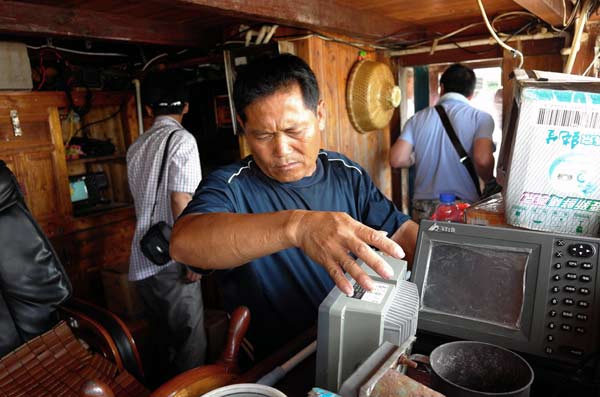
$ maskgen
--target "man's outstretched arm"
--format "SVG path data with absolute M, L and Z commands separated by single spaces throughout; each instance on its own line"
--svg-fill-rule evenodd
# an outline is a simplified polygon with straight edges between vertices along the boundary
M 404 257 L 404 251 L 396 242 L 385 236 L 385 232 L 375 230 L 358 222 L 345 213 L 296 210 L 290 210 L 259 214 L 211 213 L 185 215 L 175 223 L 170 244 L 170 251 L 172 258 L 188 265 L 208 269 L 226 269 L 242 265 L 252 260 L 292 247 L 298 247 L 307 255 L 325 268 L 336 284 L 346 294 L 352 294 L 352 286 L 344 275 L 345 270 L 362 286 L 371 290 L 372 281 L 348 253 L 353 253 L 383 277 L 392 277 L 391 268 L 369 247 L 372 246 L 392 256 L 399 258 Z

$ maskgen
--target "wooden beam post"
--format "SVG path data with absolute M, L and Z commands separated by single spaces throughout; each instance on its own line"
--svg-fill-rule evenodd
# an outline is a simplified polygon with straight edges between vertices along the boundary
M 573 9 L 572 1 L 554 0 L 515 0 L 513 1 L 546 22 L 549 23 L 558 28 L 562 27 L 564 22 L 570 15 Z
M 358 36 L 367 39 L 378 39 L 404 30 L 417 31 L 423 31 L 422 27 L 401 21 L 365 10 L 356 10 L 339 4 L 333 1 L 312 0 L 292 1 L 255 0 L 251 1 L 227 0 L 157 0 L 163 3 L 199 6 L 218 14 L 257 21 L 273 22 L 278 24 L 305 28 L 317 31 L 327 31 L 350 36 Z
M 12 1 L 0 1 L 0 32 L 41 36 L 54 36 L 90 38 L 187 47 L 207 47 L 215 44 L 214 34 L 182 27 L 181 25 L 153 20 L 112 15 L 108 13 L 88 10 L 80 8 L 66 8 Z

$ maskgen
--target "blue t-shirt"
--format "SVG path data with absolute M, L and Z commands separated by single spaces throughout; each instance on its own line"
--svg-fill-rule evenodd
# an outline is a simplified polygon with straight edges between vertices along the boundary
M 378 230 L 385 230 L 391 235 L 409 218 L 403 214 L 379 191 L 363 168 L 339 153 L 320 150 L 315 173 L 296 182 L 281 183 L 265 175 L 250 156 L 240 162 L 220 168 L 204 178 L 184 214 L 225 212 L 253 214 L 293 209 L 346 212 L 355 219 Z M 269 353 L 284 343 L 290 338 L 315 324 L 319 305 L 334 285 L 326 271 L 297 248 L 290 248 L 255 260 L 236 268 L 217 272 L 220 287 L 226 308 L 229 312 L 241 304 L 250 308 L 251 320 L 248 338 L 254 345 L 258 356 Z
M 418 112 L 407 121 L 399 138 L 413 145 L 413 150 L 415 154 L 415 177 L 413 198 L 419 200 L 427 200 L 438 199 L 441 192 L 452 193 L 463 200 L 473 202 L 479 199 L 475 186 L 465 166 L 459 161 L 459 157 L 446 132 L 439 116 L 434 107 L 429 107 Z M 470 105 L 468 99 L 460 94 L 452 92 L 442 96 L 438 103 L 443 106 L 458 137 L 466 152 L 473 158 L 473 145 L 475 140 L 482 138 L 491 140 L 494 128 L 494 122 L 491 115 Z

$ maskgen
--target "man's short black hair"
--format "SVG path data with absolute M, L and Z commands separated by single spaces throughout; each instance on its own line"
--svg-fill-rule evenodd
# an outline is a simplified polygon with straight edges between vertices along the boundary
M 141 90 L 143 104 L 151 107 L 155 116 L 174 114 L 180 115 L 184 111 L 185 103 L 189 101 L 189 91 L 186 85 L 186 77 L 183 71 L 172 69 L 172 70 L 152 72 L 143 79 Z
M 282 54 L 255 59 L 240 68 L 234 86 L 233 98 L 236 110 L 242 121 L 246 121 L 245 108 L 256 100 L 268 96 L 280 89 L 297 83 L 301 90 L 305 107 L 316 114 L 320 94 L 317 80 L 311 68 L 300 58 L 291 54 Z
M 459 93 L 467 97 L 472 95 L 475 89 L 476 81 L 476 77 L 474 71 L 470 68 L 461 64 L 457 63 L 451 65 L 445 70 L 440 79 L 440 84 L 444 86 L 444 93 L 453 92 Z

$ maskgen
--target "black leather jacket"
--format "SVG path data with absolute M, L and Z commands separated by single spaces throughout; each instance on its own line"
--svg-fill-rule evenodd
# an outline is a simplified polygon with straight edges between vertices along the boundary
M 58 322 L 57 306 L 71 295 L 71 286 L 65 271 L 49 241 L 27 208 L 15 177 L 2 160 L 0 160 L 0 358 L 28 340 L 50 329 Z

